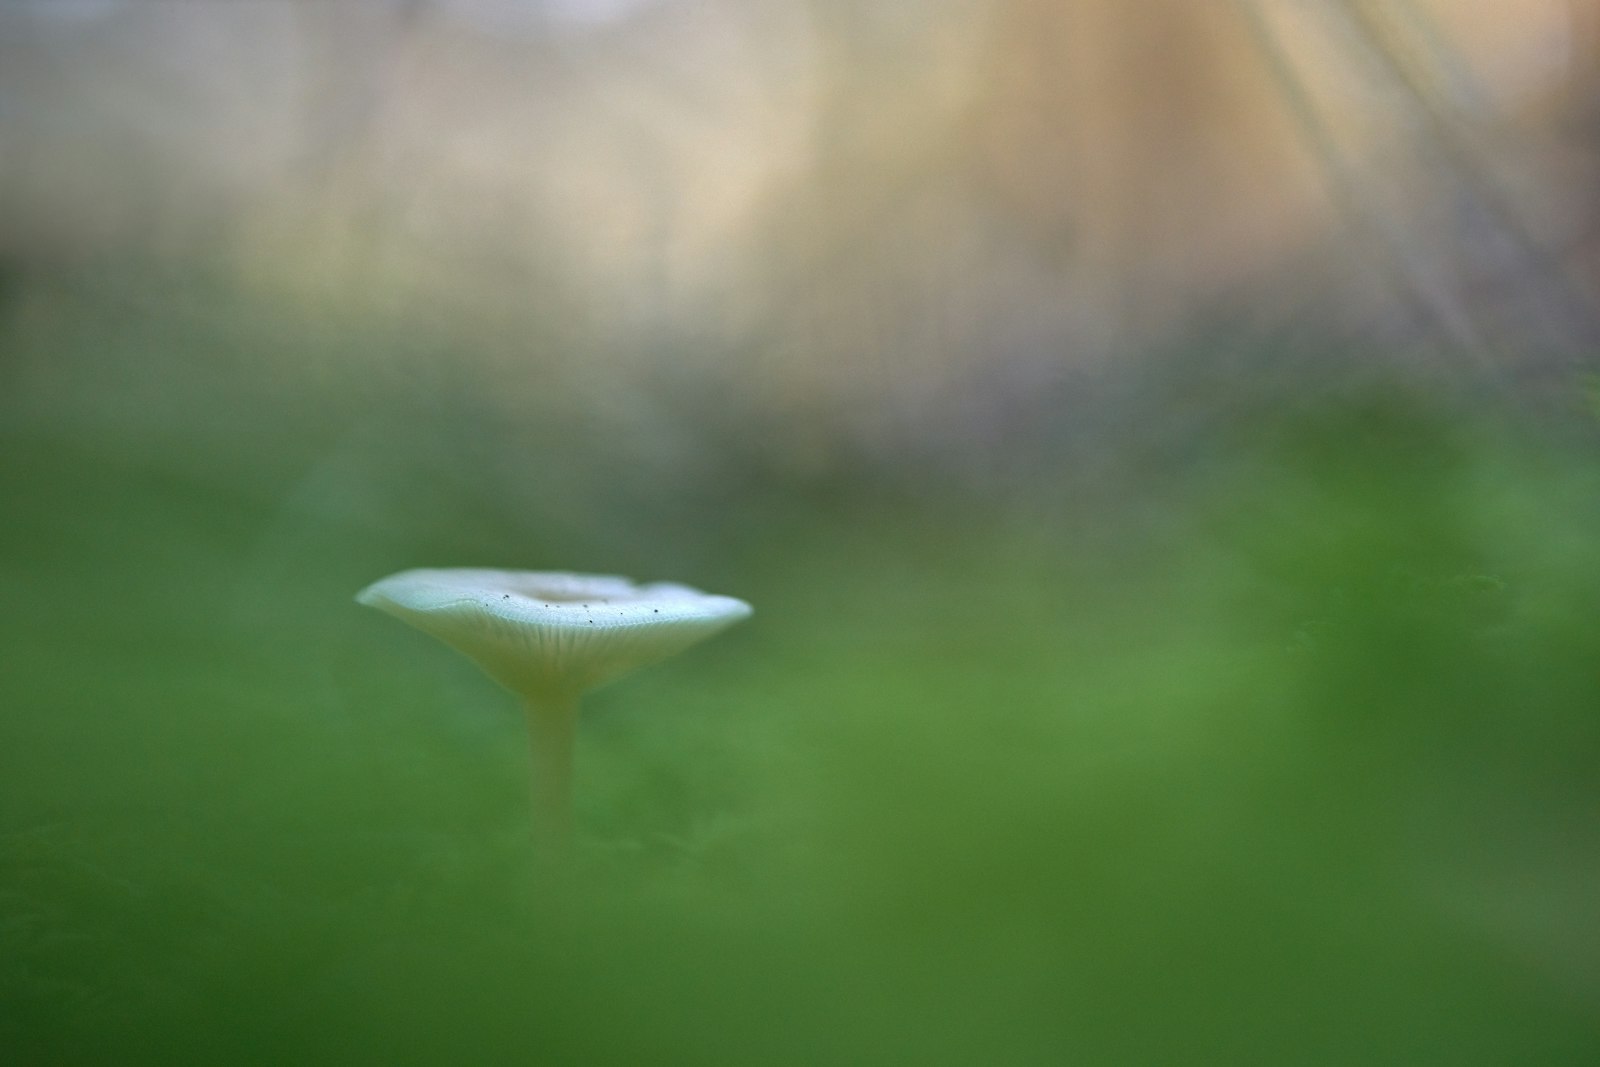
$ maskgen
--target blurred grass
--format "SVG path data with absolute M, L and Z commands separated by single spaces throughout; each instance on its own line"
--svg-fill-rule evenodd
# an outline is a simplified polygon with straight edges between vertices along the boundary
M 1600 1054 L 1600 561 L 1600 497 L 1592 441 L 1554 440 L 1393 391 L 1241 417 L 1201 445 L 1204 462 L 1089 493 L 1064 473 L 1042 473 L 1013 500 L 921 492 L 870 476 L 790 481 L 729 455 L 682 502 L 600 446 L 518 436 L 516 466 L 535 485 L 506 496 L 507 464 L 477 463 L 507 432 L 476 396 L 443 387 L 423 401 L 408 374 L 358 352 L 325 378 L 274 383 L 254 362 L 283 340 L 234 323 L 234 354 L 212 352 L 216 331 L 127 307 L 96 327 L 63 303 L 13 318 L 0 534 L 0 1048 L 16 1063 L 970 1063 L 1589 1064 Z M 611 570 L 690 581 L 755 603 L 751 624 L 593 698 L 580 752 L 580 863 L 570 881 L 551 881 L 529 855 L 524 740 L 507 698 L 444 648 L 350 602 L 356 588 L 397 567 L 427 562 Z M 98 366 L 140 379 L 207 365 L 203 378 L 146 382 L 154 416 L 100 395 Z M 342 426 L 382 425 L 371 442 L 313 427 L 319 414 Z

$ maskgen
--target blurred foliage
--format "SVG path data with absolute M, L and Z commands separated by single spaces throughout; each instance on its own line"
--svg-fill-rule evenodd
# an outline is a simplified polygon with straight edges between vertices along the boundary
M 158 306 L 30 289 L 8 314 L 0 473 L 0 1049 L 15 1063 L 1062 1064 L 1181 1063 L 1589 1064 L 1600 1054 L 1600 617 L 1600 498 L 1593 434 L 1398 386 L 1258 397 L 1223 423 L 1163 437 L 1160 414 L 1091 458 L 1067 440 L 983 492 L 869 466 L 788 468 L 708 414 L 681 453 L 590 431 L 603 417 L 453 379 L 426 339 L 297 326 L 261 313 L 184 311 L 182 287 Z M 527 840 L 525 743 L 508 699 L 447 650 L 350 601 L 362 584 L 402 565 L 563 567 L 678 579 L 750 599 L 757 618 L 699 651 L 596 695 L 580 741 L 580 860 L 564 877 L 542 868 Z

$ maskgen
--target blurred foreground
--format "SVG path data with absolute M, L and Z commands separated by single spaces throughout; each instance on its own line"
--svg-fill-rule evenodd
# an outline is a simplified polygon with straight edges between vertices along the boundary
M 283 344 L 235 314 L 236 331 L 121 304 L 112 329 L 62 291 L 11 323 L 12 352 L 57 366 L 122 343 L 156 364 L 198 343 L 239 362 L 141 429 L 139 405 L 109 392 L 74 430 L 9 418 L 0 469 L 5 711 L 0 721 L 0 1043 L 17 1062 L 932 1064 L 1300 1063 L 1589 1064 L 1600 1050 L 1600 719 L 1600 488 L 1593 434 L 1580 419 L 1532 434 L 1523 416 L 1393 387 L 1266 399 L 1177 449 L 1130 445 L 1095 463 L 1035 461 L 1024 493 L 948 489 L 864 465 L 824 477 L 713 452 L 719 476 L 674 480 L 624 464 L 558 416 L 511 449 L 492 399 L 439 384 L 404 405 L 369 380 L 329 376 L 277 397 L 248 375 L 252 346 Z M 599 694 L 580 743 L 580 869 L 553 886 L 529 853 L 523 730 L 507 698 L 446 649 L 350 602 L 361 584 L 404 565 L 478 563 L 570 567 L 688 580 L 752 600 L 757 619 L 691 655 Z M 364 431 L 322 438 L 317 410 Z

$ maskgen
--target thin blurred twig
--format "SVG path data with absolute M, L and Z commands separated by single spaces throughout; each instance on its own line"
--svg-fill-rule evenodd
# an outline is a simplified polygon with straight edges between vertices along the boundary
M 1439 104 L 1439 93 L 1428 84 L 1415 57 L 1409 54 L 1394 19 L 1403 17 L 1425 50 L 1427 62 L 1468 99 L 1487 100 L 1489 95 L 1478 88 L 1470 71 L 1444 42 L 1429 16 L 1411 0 L 1389 0 L 1381 7 L 1368 0 L 1343 0 L 1330 6 L 1351 21 L 1421 120 L 1428 146 L 1437 154 L 1442 170 L 1455 180 L 1514 260 L 1514 279 L 1498 278 L 1521 283 L 1544 313 L 1536 317 L 1542 340 L 1552 351 L 1570 354 L 1575 345 L 1587 348 L 1599 339 L 1600 311 L 1591 295 L 1572 283 L 1558 257 L 1532 235 L 1511 194 L 1485 164 L 1462 122 Z
M 1289 54 L 1257 0 L 1235 0 L 1302 137 L 1327 179 L 1328 189 L 1342 212 L 1369 237 L 1379 254 L 1380 267 L 1395 281 L 1396 289 L 1424 321 L 1431 321 L 1451 342 L 1472 353 L 1483 370 L 1494 367 L 1489 348 L 1469 310 L 1449 291 L 1432 283 L 1427 266 L 1397 231 L 1394 220 L 1369 193 L 1367 183 L 1346 156 Z

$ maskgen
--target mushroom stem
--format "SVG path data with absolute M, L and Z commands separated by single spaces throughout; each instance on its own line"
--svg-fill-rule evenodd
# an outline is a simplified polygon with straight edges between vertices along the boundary
M 541 693 L 524 695 L 523 706 L 529 732 L 532 760 L 532 822 L 536 840 L 553 856 L 563 855 L 570 850 L 572 831 L 572 783 L 579 699 L 576 695 Z
M 708 594 L 668 581 L 640 586 L 619 576 L 456 568 L 408 570 L 379 580 L 356 595 L 359 603 L 383 610 L 456 648 L 522 701 L 531 744 L 533 826 L 536 842 L 558 868 L 571 849 L 573 764 L 579 700 L 583 693 L 675 654 L 752 614 L 744 600 Z

